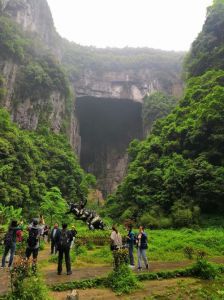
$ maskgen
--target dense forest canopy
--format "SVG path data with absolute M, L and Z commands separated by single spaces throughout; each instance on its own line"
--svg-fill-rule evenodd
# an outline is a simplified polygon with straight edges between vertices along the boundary
M 200 211 L 208 213 L 212 212 L 219 213 L 224 211 L 223 201 L 224 197 L 224 118 L 224 74 L 223 57 L 224 41 L 223 37 L 224 29 L 224 0 L 214 2 L 213 6 L 208 9 L 208 16 L 202 31 L 194 43 L 185 65 L 188 72 L 188 79 L 184 96 L 180 103 L 167 117 L 156 122 L 150 136 L 142 142 L 134 141 L 130 144 L 129 155 L 131 160 L 127 175 L 115 194 L 109 197 L 107 205 L 111 216 L 122 219 L 131 218 L 148 225 L 161 226 L 169 226 L 171 223 L 176 226 L 188 225 L 197 221 Z M 207 45 L 207 34 L 213 43 Z M 209 68 L 203 61 L 209 61 Z
M 181 63 L 184 57 L 185 52 L 176 52 L 145 48 L 131 48 L 127 47 L 122 49 L 110 48 L 103 49 L 92 47 L 86 47 L 64 41 L 63 44 L 63 53 L 62 62 L 68 69 L 70 73 L 74 78 L 78 77 L 83 70 L 93 69 L 97 73 L 101 73 L 105 71 L 124 71 L 130 69 L 134 70 L 144 68 L 150 68 L 152 73 L 158 73 L 158 75 L 164 72 L 172 73 L 176 74 L 181 72 Z
M 65 137 L 61 135 L 53 134 L 49 129 L 45 128 L 39 131 L 35 132 L 21 130 L 14 124 L 10 120 L 9 114 L 4 110 L 0 110 L 0 195 L 1 203 L 7 206 L 11 205 L 23 208 L 24 213 L 31 216 L 33 212 L 37 213 L 40 209 L 40 205 L 43 198 L 50 188 L 54 187 L 58 187 L 64 198 L 69 201 L 78 201 L 87 195 L 87 182 L 86 177 Z

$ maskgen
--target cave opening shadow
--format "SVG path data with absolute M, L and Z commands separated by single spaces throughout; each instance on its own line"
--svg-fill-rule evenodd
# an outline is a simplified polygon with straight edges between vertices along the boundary
M 81 145 L 81 150 L 80 163 L 84 170 L 94 174 L 98 180 L 101 189 L 104 195 L 112 192 L 113 188 L 122 178 L 117 172 L 124 173 L 125 170 L 121 170 L 127 166 L 122 166 L 122 160 L 126 154 L 127 148 L 130 142 L 136 138 L 141 140 L 143 135 L 142 120 L 142 103 L 132 101 L 134 100 L 121 99 L 112 99 L 88 97 L 81 97 L 76 99 L 76 111 L 80 127 Z M 117 166 L 120 162 L 120 170 L 116 170 Z

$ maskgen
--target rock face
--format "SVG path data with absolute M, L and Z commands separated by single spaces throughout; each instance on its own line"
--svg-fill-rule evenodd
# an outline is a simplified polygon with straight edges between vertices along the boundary
M 22 100 L 16 92 L 16 87 L 21 69 L 29 64 L 29 60 L 24 62 L 18 61 L 12 57 L 4 56 L 0 56 L 0 74 L 4 79 L 4 86 L 6 94 L 1 104 L 4 107 L 10 112 L 13 120 L 19 124 L 21 128 L 32 130 L 36 130 L 38 126 L 43 120 L 47 120 L 49 125 L 53 131 L 57 133 L 61 131 L 66 117 L 70 121 L 67 129 L 71 144 L 76 153 L 80 153 L 80 139 L 78 122 L 74 110 L 74 104 L 70 112 L 66 112 L 66 99 L 65 95 L 57 90 L 52 90 L 47 97 L 41 97 L 33 101 L 30 96 Z M 46 0 L 0 0 L 0 15 L 8 17 L 20 25 L 24 32 L 27 32 L 29 37 L 39 41 L 41 48 L 39 52 L 44 51 L 51 51 L 56 59 L 56 65 L 60 58 L 60 38 L 55 29 L 50 10 Z M 37 54 L 39 49 L 36 49 Z M 37 59 L 34 56 L 33 60 Z
M 121 65 L 117 68 L 112 65 L 105 69 L 98 66 L 98 60 L 92 66 L 82 63 L 78 67 L 79 71 L 77 76 L 70 75 L 70 81 L 76 93 L 76 106 L 71 106 L 69 112 L 66 111 L 66 97 L 58 91 L 52 91 L 48 98 L 40 98 L 34 102 L 28 97 L 24 99 L 15 99 L 15 85 L 21 65 L 10 59 L 4 60 L 0 56 L 0 73 L 4 78 L 4 86 L 7 90 L 5 98 L 1 105 L 7 108 L 11 113 L 12 117 L 22 128 L 35 130 L 43 117 L 47 118 L 53 131 L 60 132 L 65 118 L 69 119 L 68 134 L 71 144 L 75 151 L 80 157 L 81 164 L 85 170 L 96 175 L 99 187 L 105 195 L 115 190 L 125 174 L 128 161 L 128 156 L 126 150 L 130 141 L 136 138 L 141 139 L 143 135 L 142 127 L 141 106 L 144 96 L 155 91 L 161 91 L 179 97 L 182 92 L 182 83 L 180 77 L 180 61 L 177 70 L 165 68 L 157 70 L 155 66 L 150 67 L 143 63 L 139 66 L 122 68 Z M 41 40 L 45 48 L 51 51 L 57 60 L 70 69 L 70 62 L 64 58 L 70 56 L 67 48 L 68 42 L 62 40 L 56 32 L 50 10 L 46 0 L 0 0 L 0 12 L 16 21 L 24 30 L 29 32 L 33 37 Z M 84 53 L 78 61 L 88 61 L 89 55 L 85 56 L 85 48 L 83 47 Z M 70 46 L 70 51 L 76 50 L 74 45 Z M 76 68 L 76 61 L 71 63 Z
M 14 20 L 19 24 L 20 24 L 24 31 L 29 31 L 33 33 L 38 35 L 38 36 L 49 48 L 54 49 L 57 44 L 59 37 L 55 29 L 53 20 L 50 9 L 46 0 L 1 0 L 1 13 L 12 18 Z
M 138 70 L 134 70 L 130 69 L 123 71 L 108 71 L 98 74 L 92 70 L 84 71 L 82 75 L 78 80 L 73 82 L 75 89 L 77 97 L 90 96 L 98 98 L 124 99 L 128 99 L 142 103 L 143 98 L 146 94 L 150 94 L 156 91 L 162 91 L 166 93 L 170 94 L 176 97 L 180 97 L 182 92 L 183 87 L 180 78 L 176 73 L 174 76 L 170 76 L 167 74 L 170 78 L 169 84 L 165 86 L 164 82 L 155 76 L 151 70 L 143 68 L 139 68 Z

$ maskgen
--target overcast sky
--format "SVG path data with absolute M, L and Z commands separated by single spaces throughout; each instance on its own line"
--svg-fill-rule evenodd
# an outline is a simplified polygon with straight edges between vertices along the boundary
M 123 47 L 127 46 L 132 47 L 148 47 L 169 50 L 188 50 L 192 42 L 200 31 L 205 20 L 206 12 L 206 8 L 214 1 L 210 0 L 48 0 L 52 13 L 57 31 L 64 37 L 81 45 L 91 45 L 99 47 Z

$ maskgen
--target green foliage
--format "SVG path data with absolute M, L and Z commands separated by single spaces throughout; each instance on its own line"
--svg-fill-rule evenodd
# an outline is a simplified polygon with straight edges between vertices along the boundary
M 94 69 L 95 72 L 100 75 L 106 71 L 123 71 L 132 69 L 136 71 L 142 68 L 149 68 L 155 77 L 159 79 L 165 90 L 171 87 L 171 84 L 173 79 L 173 74 L 180 74 L 181 70 L 181 64 L 184 54 L 183 52 L 171 52 L 146 48 L 131 48 L 127 47 L 122 49 L 111 48 L 103 49 L 97 49 L 94 47 L 86 47 L 64 41 L 64 53 L 62 58 L 62 62 L 68 70 L 73 80 L 79 78 L 83 70 L 88 69 Z M 167 75 L 163 74 L 168 71 L 171 76 L 167 78 Z
M 185 66 L 186 76 L 188 77 L 202 75 L 205 71 L 213 69 L 224 69 L 223 54 L 224 56 L 224 39 L 223 35 L 224 25 L 224 0 L 219 0 L 214 2 L 214 4 L 208 8 L 207 13 L 207 18 L 203 27 L 202 32 L 198 35 L 197 39 L 193 42 L 190 53 L 186 56 Z
M 4 16 L 0 16 L 0 60 L 8 60 L 17 64 L 18 68 L 16 74 L 13 98 L 14 107 L 19 102 L 29 99 L 33 102 L 33 109 L 41 114 L 38 125 L 45 125 L 49 123 L 49 116 L 52 112 L 52 108 L 50 104 L 50 97 L 53 92 L 58 94 L 65 103 L 65 112 L 63 113 L 64 125 L 61 129 L 65 133 L 68 128 L 69 124 L 68 120 L 71 114 L 71 106 L 73 102 L 72 95 L 67 76 L 65 72 L 55 57 L 52 56 L 43 46 L 38 38 L 23 32 L 13 20 Z M 3 101 L 6 94 L 6 90 L 3 84 L 5 79 L 0 75 L 0 103 Z M 37 100 L 41 99 L 45 100 L 44 107 L 41 107 Z
M 20 220 L 22 216 L 22 208 L 19 208 L 17 209 L 12 206 L 5 206 L 1 204 L 0 205 L 0 224 L 3 225 L 10 225 L 8 224 L 12 221 L 10 220 Z
M 214 265 L 210 263 L 204 259 L 200 259 L 202 260 L 198 260 L 191 268 L 191 275 L 199 278 L 206 279 L 215 279 L 220 273 L 220 271 L 217 266 Z
M 130 293 L 139 288 L 138 280 L 132 271 L 126 264 L 122 264 L 114 271 L 109 274 L 107 279 L 107 283 L 106 285 L 112 289 L 115 292 L 120 295 L 126 293 Z
M 33 100 L 37 100 L 43 98 L 49 98 L 51 92 L 58 91 L 66 97 L 69 97 L 69 86 L 65 74 L 52 56 L 45 56 L 29 62 L 20 69 L 20 73 L 17 79 L 16 94 L 19 99 L 25 99 L 30 98 Z
M 87 186 L 84 173 L 80 167 L 71 147 L 64 136 L 51 133 L 49 130 L 43 130 L 39 132 L 28 132 L 20 130 L 17 126 L 12 123 L 8 114 L 4 110 L 0 110 L 0 180 L 0 191 L 1 203 L 6 206 L 12 205 L 16 208 L 23 208 L 23 212 L 28 216 L 36 216 L 40 209 L 40 205 L 49 189 L 53 187 L 58 187 L 63 197 L 66 201 L 71 200 L 77 201 L 82 197 L 86 195 L 88 187 Z
M 125 264 L 129 261 L 128 256 L 128 249 L 124 248 L 126 249 L 120 249 L 112 251 L 113 255 L 114 263 L 115 270 L 117 270 L 121 265 Z
M 20 255 L 14 265 L 12 270 L 10 270 L 11 286 L 11 293 L 7 297 L 8 300 L 15 300 L 19 299 L 24 300 L 37 300 L 50 299 L 48 296 L 48 290 L 42 279 L 36 271 L 34 273 L 34 269 L 30 267 L 29 262 L 24 256 L 25 255 Z
M 151 131 L 153 123 L 158 119 L 164 117 L 170 113 L 177 103 L 177 100 L 171 96 L 165 95 L 164 93 L 160 92 L 156 92 L 144 98 L 144 99 L 142 111 L 143 117 L 143 124 L 144 130 L 147 134 Z
M 192 46 L 187 63 L 188 79 L 184 96 L 177 107 L 166 117 L 156 122 L 150 135 L 147 139 L 141 142 L 133 141 L 129 147 L 130 162 L 127 174 L 115 193 L 108 198 L 107 206 L 110 217 L 122 220 L 122 214 L 128 209 L 132 211 L 132 218 L 135 222 L 141 219 L 146 224 L 155 223 L 160 216 L 172 218 L 172 225 L 176 227 L 187 226 L 198 223 L 200 212 L 207 213 L 224 212 L 223 200 L 224 196 L 224 136 L 223 130 L 224 126 L 224 69 L 223 60 L 224 40 L 223 36 L 224 20 L 224 1 L 216 1 L 209 9 L 206 21 L 202 31 Z M 154 205 L 160 206 L 160 212 L 155 215 L 149 212 Z M 159 97 L 158 93 L 155 98 Z
M 56 187 L 52 187 L 46 194 L 44 197 L 40 207 L 43 214 L 44 216 L 45 214 L 46 219 L 50 218 L 50 223 L 49 223 L 52 227 L 53 221 L 61 222 L 64 218 L 64 215 L 68 209 L 68 206 L 66 202 L 62 197 L 60 190 Z
M 130 147 L 131 159 L 127 175 L 115 194 L 109 197 L 107 205 L 111 217 L 115 218 L 120 216 L 128 208 L 132 210 L 132 218 L 136 220 L 155 205 L 160 205 L 161 214 L 173 214 L 174 226 L 187 226 L 198 222 L 199 208 L 204 212 L 220 211 L 224 209 L 223 203 L 224 191 L 223 183 L 224 179 L 224 173 L 223 122 L 224 106 L 222 100 L 224 96 L 224 71 L 210 71 L 203 76 L 189 80 L 185 96 L 178 107 L 169 116 L 155 124 L 152 134 L 144 141 L 137 143 L 132 143 Z M 172 212 L 172 208 L 179 200 L 183 208 Z

